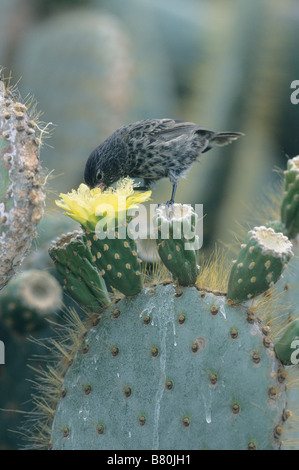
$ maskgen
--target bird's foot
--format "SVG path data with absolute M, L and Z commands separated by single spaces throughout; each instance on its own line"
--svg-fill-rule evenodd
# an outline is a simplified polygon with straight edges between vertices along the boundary
M 170 211 L 172 208 L 174 204 L 174 202 L 175 201 L 171 200 L 165 203 L 161 203 L 157 204 L 157 207 L 165 206 L 165 210 L 167 218 L 169 219 L 170 217 Z

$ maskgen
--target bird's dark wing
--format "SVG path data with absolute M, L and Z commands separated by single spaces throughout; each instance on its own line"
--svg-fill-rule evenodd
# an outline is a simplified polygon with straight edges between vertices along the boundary
M 190 135 L 190 136 L 196 132 L 201 130 L 206 133 L 212 135 L 212 132 L 206 129 L 202 128 L 196 124 L 191 122 L 180 120 L 164 119 L 153 121 L 152 128 L 147 131 L 147 135 L 150 141 L 155 140 L 160 140 L 166 142 L 176 139 L 183 135 Z
M 149 144 L 155 141 L 162 141 L 167 142 L 185 134 L 192 134 L 198 130 L 209 131 L 191 122 L 181 120 L 169 119 L 150 119 L 148 120 L 140 121 L 132 126 L 127 126 L 127 136 L 128 140 L 142 139 Z
M 185 161 L 186 166 L 190 166 L 191 162 L 194 161 L 201 151 L 208 143 L 208 137 L 214 133 L 210 131 L 205 131 L 196 124 L 185 121 L 170 119 L 153 119 L 140 121 L 126 127 L 122 135 L 127 149 L 127 161 L 128 175 L 136 177 L 141 177 L 151 179 L 156 179 L 167 176 L 170 170 L 176 167 L 184 170 L 184 166 L 183 161 L 187 154 L 190 161 Z M 196 132 L 200 132 L 200 128 L 204 134 L 199 138 L 194 138 Z
M 217 133 L 187 121 L 171 119 L 150 119 L 137 122 L 127 126 L 122 131 L 122 139 L 126 147 L 126 157 L 128 172 L 129 175 L 152 179 L 156 176 L 156 178 L 168 175 L 170 173 L 187 170 L 203 151 L 208 150 L 215 145 L 224 145 L 239 136 L 238 133 L 226 132 Z

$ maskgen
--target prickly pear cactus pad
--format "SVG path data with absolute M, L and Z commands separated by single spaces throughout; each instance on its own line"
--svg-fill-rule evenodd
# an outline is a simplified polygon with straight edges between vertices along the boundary
M 82 306 L 91 311 L 96 312 L 104 306 L 110 303 L 110 298 L 104 281 L 96 268 L 93 264 L 92 255 L 88 247 L 87 240 L 83 231 L 78 230 L 72 233 L 68 233 L 60 237 L 54 241 L 49 249 L 49 253 L 54 262 L 59 277 L 63 285 L 64 290 L 76 301 Z
M 1 69 L 0 72 L 0 289 L 8 283 L 30 248 L 35 235 L 36 227 L 42 218 L 44 206 L 44 196 L 39 157 L 40 135 L 36 121 L 31 117 L 27 107 L 19 101 L 16 91 L 7 88 L 1 78 Z
M 198 274 L 198 263 L 199 237 L 195 233 L 198 216 L 190 205 L 174 204 L 170 207 L 163 205 L 159 206 L 154 217 L 154 224 L 156 227 L 158 236 L 156 240 L 158 248 L 158 253 L 164 264 L 173 275 L 174 279 L 181 285 L 186 286 L 195 284 Z
M 177 295 L 173 283 L 146 288 L 134 298 L 124 298 L 108 307 L 84 336 L 61 384 L 60 395 L 52 426 L 51 445 L 53 449 L 170 449 L 280 449 L 283 423 L 287 415 L 283 365 L 276 358 L 270 339 L 263 332 L 258 321 L 242 306 L 231 305 L 223 295 L 200 291 L 195 287 L 184 287 Z
M 277 233 L 270 227 L 261 226 L 249 231 L 245 243 L 241 245 L 241 249 L 237 258 L 232 268 L 228 285 L 228 297 L 235 302 L 242 302 L 252 298 L 260 294 L 270 288 L 277 282 L 291 257 L 293 256 L 292 248 L 292 244 L 288 238 L 281 233 Z

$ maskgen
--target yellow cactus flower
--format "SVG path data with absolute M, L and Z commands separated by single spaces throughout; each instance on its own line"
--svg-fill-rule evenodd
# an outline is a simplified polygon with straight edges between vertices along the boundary
M 124 178 L 117 183 L 116 188 L 109 188 L 103 192 L 99 187 L 91 189 L 85 184 L 81 184 L 77 190 L 73 190 L 66 194 L 60 193 L 60 199 L 55 201 L 57 206 L 63 209 L 67 215 L 77 221 L 83 226 L 90 230 L 94 230 L 98 222 L 104 217 L 113 217 L 117 219 L 124 217 L 128 209 L 138 207 L 138 204 L 148 201 L 151 195 L 151 191 L 147 191 L 143 192 L 134 190 L 133 185 L 134 181 L 129 178 Z

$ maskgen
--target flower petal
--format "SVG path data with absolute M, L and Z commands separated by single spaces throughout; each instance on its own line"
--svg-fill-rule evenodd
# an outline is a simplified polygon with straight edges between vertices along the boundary
M 119 218 L 119 213 L 123 215 L 126 210 L 131 207 L 136 207 L 141 203 L 147 201 L 151 195 L 151 191 L 142 192 L 140 191 L 134 191 L 134 181 L 129 178 L 124 178 L 117 183 L 116 188 L 109 188 L 103 192 L 99 187 L 91 189 L 86 184 L 80 184 L 79 188 L 66 194 L 61 193 L 60 196 L 61 199 L 56 201 L 56 205 L 64 210 L 66 214 L 86 227 L 90 228 L 91 224 L 94 228 L 98 221 L 104 216 Z

